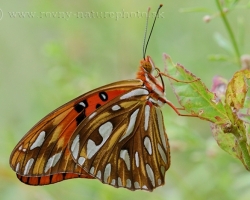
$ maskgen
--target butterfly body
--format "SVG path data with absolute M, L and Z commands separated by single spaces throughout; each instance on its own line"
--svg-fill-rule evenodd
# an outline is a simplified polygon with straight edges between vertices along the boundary
M 155 188 L 164 184 L 165 174 L 170 165 L 170 152 L 167 135 L 166 135 L 161 111 L 160 107 L 168 102 L 165 95 L 163 82 L 158 80 L 158 77 L 153 75 L 156 70 L 153 62 L 150 57 L 146 57 L 141 63 L 137 75 L 135 79 L 116 82 L 93 90 L 74 99 L 52 112 L 35 125 L 22 139 L 14 149 L 10 158 L 10 165 L 17 174 L 17 177 L 24 183 L 32 185 L 44 185 L 53 183 L 72 178 L 94 178 L 98 179 L 104 183 L 117 187 L 123 187 L 132 190 L 146 190 L 151 191 Z

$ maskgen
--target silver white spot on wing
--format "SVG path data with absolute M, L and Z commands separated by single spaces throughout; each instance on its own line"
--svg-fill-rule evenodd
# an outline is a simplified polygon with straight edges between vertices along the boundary
M 108 179 L 111 173 L 111 164 L 110 163 L 106 165 L 104 172 L 104 182 L 107 183 L 108 183 Z
M 147 152 L 150 154 L 148 155 L 152 155 L 152 147 L 151 142 L 149 138 L 149 137 L 146 136 L 144 139 L 144 145 L 147 150 Z
M 161 183 L 162 183 L 160 177 L 158 180 L 158 184 L 160 187 Z
M 130 170 L 130 157 L 127 150 L 121 150 L 120 153 L 120 158 L 122 158 L 124 160 L 128 170 Z
M 93 167 L 92 166 L 89 172 L 89 173 L 93 175 L 94 173 L 95 168 Z
M 139 156 L 138 152 L 135 152 L 135 161 L 136 167 L 139 167 Z
M 147 190 L 148 189 L 146 185 L 145 185 L 141 187 L 143 188 L 141 189 L 146 189 Z
M 85 108 L 88 106 L 83 102 L 81 102 L 78 104 Z
M 20 163 L 18 162 L 15 169 L 15 172 L 18 172 L 20 167 Z
M 127 188 L 131 188 L 131 181 L 132 180 L 128 179 L 126 181 L 126 186 Z
M 165 150 L 166 148 L 167 150 L 166 143 L 165 134 L 163 120 L 162 114 L 160 109 L 156 107 L 157 118 L 159 131 L 160 133 L 161 140 Z
M 138 182 L 134 182 L 134 186 L 137 190 L 138 188 L 139 190 L 140 186 Z
M 150 93 L 145 89 L 137 88 L 139 89 L 135 89 L 125 94 L 120 97 L 121 100 L 129 98 L 135 96 L 147 95 Z
M 154 173 L 152 169 L 149 164 L 146 164 L 146 171 L 149 178 L 153 186 L 154 188 L 155 186 L 155 182 Z
M 71 146 L 71 150 L 72 156 L 76 159 L 77 159 L 79 151 L 79 135 L 77 135 L 74 139 L 72 145 Z
M 89 115 L 89 119 L 91 119 L 98 113 L 94 112 L 93 113 Z
M 34 162 L 34 159 L 32 158 L 30 159 L 29 159 L 25 166 L 25 168 L 23 174 L 26 175 L 29 173 L 30 169 L 32 166 Z
M 116 111 L 122 108 L 118 105 L 114 105 L 114 107 L 113 105 L 111 109 L 114 111 Z
M 59 160 L 62 154 L 62 152 L 58 152 L 60 153 L 57 153 L 48 159 L 48 160 L 45 167 L 44 172 L 44 173 L 48 173 L 47 172 L 50 168 L 55 166 Z
M 127 128 L 126 132 L 121 138 L 119 141 L 119 142 L 121 141 L 128 136 L 133 132 L 136 121 L 137 116 L 139 111 L 139 107 L 138 109 L 134 111 L 132 115 L 130 117 L 129 124 Z
M 93 155 L 102 147 L 109 137 L 112 132 L 113 128 L 113 126 L 111 122 L 107 122 L 105 123 L 99 127 L 99 133 L 102 137 L 103 139 L 101 143 L 102 144 L 96 145 L 95 142 L 93 140 L 89 139 L 87 145 L 87 156 L 89 159 L 92 158 Z
M 101 173 L 100 169 L 97 173 L 96 177 L 100 179 L 101 179 Z
M 43 143 L 45 139 L 45 131 L 41 131 L 33 144 L 31 145 L 30 150 L 32 150 L 37 147 L 40 147 Z
M 117 180 L 113 179 L 112 178 L 111 185 L 115 186 L 116 182 L 116 181 Z
M 121 187 L 123 186 L 122 181 L 120 177 L 118 177 L 118 186 Z
M 19 146 L 18 150 L 20 150 L 21 152 L 22 148 L 22 144 L 21 146 Z
M 18 149 L 20 151 L 26 152 L 26 149 L 22 147 L 24 146 L 22 145 L 20 145 Z
M 107 100 L 107 96 L 105 94 L 101 93 L 99 94 L 101 95 L 103 100 L 106 101 Z
M 81 157 L 79 157 L 78 160 L 79 165 L 81 165 L 81 167 L 84 163 L 86 159 L 87 158 Z
M 149 120 L 150 114 L 150 107 L 151 106 L 147 105 L 145 107 L 145 119 L 144 130 L 147 131 L 148 129 Z
M 158 150 L 161 156 L 161 157 L 166 164 L 167 164 L 167 158 L 165 153 L 162 148 L 160 144 L 158 142 Z
M 148 101 L 149 101 L 155 104 L 157 104 L 157 101 L 150 97 L 149 96 Z

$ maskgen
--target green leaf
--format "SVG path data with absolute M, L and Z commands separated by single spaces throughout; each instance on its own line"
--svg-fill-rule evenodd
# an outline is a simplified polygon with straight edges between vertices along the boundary
M 213 123 L 211 123 L 211 131 L 212 129 L 213 136 L 217 142 L 220 147 L 234 157 L 241 160 L 242 158 L 242 154 L 240 150 L 238 142 L 235 140 L 235 136 L 232 134 L 228 133 L 224 133 L 222 127 Z
M 225 103 L 229 105 L 233 108 L 237 110 L 242 109 L 245 101 L 246 95 L 246 94 L 248 91 L 248 86 L 246 80 L 250 78 L 250 70 L 246 69 L 244 70 L 242 70 L 235 73 L 232 79 L 229 83 L 227 89 Z
M 244 103 L 243 108 L 239 109 L 238 113 L 237 111 L 237 115 L 246 125 L 249 124 L 250 126 L 250 90 L 247 90 L 247 91 Z M 250 80 L 248 79 L 246 79 L 247 88 L 250 84 Z M 246 130 L 248 130 L 247 133 L 250 133 L 250 129 L 249 131 L 246 127 Z M 248 138 L 250 138 L 249 136 Z
M 213 135 L 219 146 L 226 151 L 231 155 L 235 157 L 235 156 L 242 162 L 246 169 L 250 171 L 250 163 L 249 146 L 247 142 L 246 131 L 245 126 L 243 121 L 238 118 L 235 112 L 233 112 L 231 107 L 227 104 L 226 103 L 225 108 L 226 109 L 229 119 L 230 117 L 231 124 L 230 126 L 212 125 L 212 129 Z
M 206 86 L 194 75 L 179 64 L 174 64 L 169 56 L 166 55 L 167 68 L 167 72 L 169 76 L 173 77 L 179 81 L 177 81 L 170 79 L 171 84 L 180 104 L 184 107 L 187 112 L 202 119 L 212 122 L 216 124 L 222 124 L 224 125 L 230 123 L 223 105 L 221 101 L 217 97 L 214 93 L 210 92 Z
M 236 73 L 228 85 L 226 80 L 220 77 L 215 77 L 213 84 L 213 91 L 220 90 L 222 85 L 221 96 L 225 98 L 224 106 L 217 94 L 210 92 L 204 84 L 194 75 L 179 64 L 174 64 L 169 56 L 165 55 L 167 64 L 167 74 L 161 74 L 169 77 L 171 84 L 180 104 L 181 104 L 186 111 L 192 115 L 208 121 L 212 122 L 211 126 L 214 137 L 220 147 L 234 157 L 240 160 L 246 168 L 246 169 L 250 171 L 250 139 L 246 131 L 246 126 L 242 120 L 238 118 L 237 111 L 245 105 L 249 105 L 250 103 L 244 104 L 248 87 L 248 80 L 250 76 L 250 70 L 242 70 Z
M 248 124 L 250 124 L 250 97 L 248 97 L 250 96 L 246 97 L 244 104 L 244 107 L 237 112 L 237 116 L 243 121 Z M 249 130 L 248 132 L 250 132 Z
M 248 83 L 250 76 L 250 70 L 243 70 L 236 72 L 231 80 L 228 85 L 225 97 L 225 108 L 228 116 L 231 122 L 231 126 L 225 127 L 217 126 L 213 125 L 213 135 L 220 147 L 235 157 L 235 156 L 245 165 L 246 169 L 250 171 L 250 155 L 249 134 L 249 124 L 244 123 L 249 119 L 249 112 L 246 112 L 245 115 L 238 113 L 245 109 L 248 111 L 250 102 L 246 97 L 248 90 Z M 245 121 L 239 117 L 240 115 Z

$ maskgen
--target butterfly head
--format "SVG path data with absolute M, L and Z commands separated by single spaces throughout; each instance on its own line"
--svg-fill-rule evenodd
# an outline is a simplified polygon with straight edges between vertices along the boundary
M 145 59 L 141 60 L 139 69 L 137 73 L 137 77 L 136 78 L 141 80 L 143 81 L 145 86 L 148 90 L 150 93 L 151 98 L 155 100 L 156 101 L 162 100 L 160 99 L 165 99 L 165 92 L 164 83 L 160 71 L 155 65 L 153 61 L 150 56 L 147 56 Z M 161 102 L 165 102 L 165 100 Z
M 142 68 L 148 73 L 153 74 L 155 69 L 155 66 L 153 61 L 150 56 L 148 56 L 144 59 L 146 60 L 141 60 L 141 64 L 140 62 Z

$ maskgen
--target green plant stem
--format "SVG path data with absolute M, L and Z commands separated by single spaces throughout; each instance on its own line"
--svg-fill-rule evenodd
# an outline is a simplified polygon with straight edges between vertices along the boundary
M 223 21 L 229 34 L 229 36 L 233 45 L 235 52 L 237 60 L 238 65 L 241 67 L 241 63 L 240 58 L 241 56 L 238 48 L 237 43 L 234 36 L 233 32 L 228 21 L 224 12 L 220 3 L 220 0 L 216 0 L 217 6 L 219 10 Z

